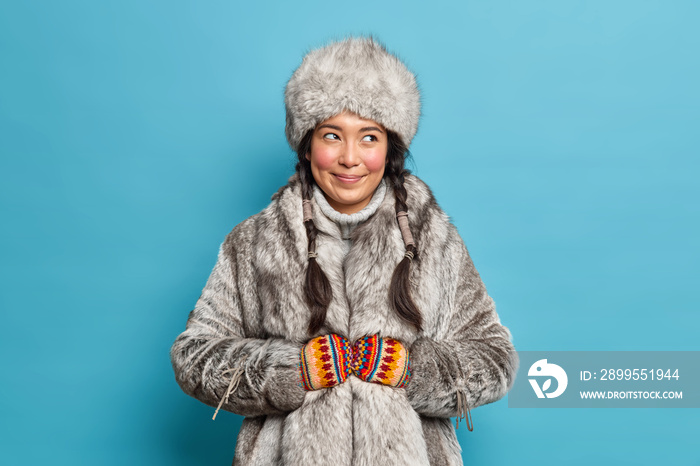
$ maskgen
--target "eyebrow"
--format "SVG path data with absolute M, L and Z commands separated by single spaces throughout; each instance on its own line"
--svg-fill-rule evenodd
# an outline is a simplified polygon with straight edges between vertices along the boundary
M 383 131 L 379 128 L 374 126 L 370 126 L 368 127 L 364 127 L 359 130 L 361 132 L 373 131 L 377 131 L 383 134 Z M 338 131 L 342 131 L 342 128 L 338 126 L 329 124 L 324 124 L 320 126 L 316 129 L 327 128 L 333 129 Z

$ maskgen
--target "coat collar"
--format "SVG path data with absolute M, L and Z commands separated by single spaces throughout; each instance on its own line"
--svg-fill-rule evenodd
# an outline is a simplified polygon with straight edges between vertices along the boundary
M 314 222 L 319 233 L 316 241 L 317 261 L 330 281 L 333 291 L 333 299 L 327 313 L 326 326 L 321 332 L 332 331 L 344 334 L 353 340 L 367 334 L 379 333 L 408 341 L 416 338 L 415 329 L 401 320 L 392 309 L 388 292 L 395 267 L 402 260 L 405 249 L 396 218 L 394 189 L 387 182 L 387 191 L 384 199 L 374 214 L 355 228 L 351 236 L 352 246 L 346 256 L 343 249 L 341 230 L 337 224 L 323 215 L 317 203 L 312 199 Z M 308 252 L 308 240 L 303 222 L 301 184 L 297 173 L 273 197 L 273 205 L 281 222 L 280 227 L 289 232 L 294 244 L 296 259 L 301 267 L 306 267 Z M 405 180 L 410 224 L 414 237 L 420 238 L 425 221 L 430 216 L 431 206 L 437 206 L 427 185 L 413 175 L 408 175 Z M 414 262 L 413 273 L 418 268 Z
M 301 185 L 298 173 L 294 173 L 288 180 L 287 184 L 279 189 L 272 197 L 272 201 L 277 201 L 277 207 L 291 230 L 302 233 L 305 240 L 306 235 L 303 225 Z M 421 224 L 411 224 L 410 219 L 418 221 L 425 217 L 427 209 L 438 207 L 434 197 L 429 187 L 415 175 L 410 174 L 405 177 L 404 185 L 407 191 L 407 204 L 409 212 L 409 222 L 413 231 L 420 229 Z M 312 206 L 315 226 L 318 230 L 334 238 L 341 238 L 340 230 L 336 223 L 328 219 L 321 211 L 315 200 L 312 197 Z M 386 196 L 377 211 L 368 221 L 376 217 L 384 217 L 385 222 L 387 217 L 395 218 L 395 200 L 393 186 L 386 180 Z

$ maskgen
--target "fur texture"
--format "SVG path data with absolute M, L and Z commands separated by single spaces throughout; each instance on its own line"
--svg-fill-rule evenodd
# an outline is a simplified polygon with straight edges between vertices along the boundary
M 382 44 L 370 38 L 349 38 L 309 52 L 288 82 L 285 93 L 286 117 L 286 135 L 291 148 L 297 152 L 299 143 L 305 133 L 321 122 L 346 110 L 353 112 L 364 118 L 373 120 L 398 133 L 408 148 L 417 131 L 420 114 L 420 96 L 415 77 L 395 55 L 390 54 Z
M 230 385 L 228 369 L 241 367 L 245 370 L 239 384 L 221 408 L 246 416 L 239 433 L 234 464 L 249 465 L 283 464 L 288 465 L 327 464 L 352 465 L 392 464 L 431 465 L 462 465 L 454 428 L 448 418 L 457 415 L 456 390 L 462 386 L 471 409 L 501 399 L 511 387 L 519 364 L 508 329 L 504 327 L 459 235 L 425 184 L 412 174 L 406 178 L 409 221 L 420 252 L 411 272 L 412 295 L 424 318 L 424 328 L 421 334 L 400 319 L 389 305 L 388 290 L 392 271 L 405 252 L 395 215 L 393 191 L 391 187 L 375 214 L 353 231 L 351 251 L 344 257 L 340 228 L 321 214 L 313 201 L 314 219 L 320 232 L 317 241 L 318 260 L 332 284 L 333 296 L 326 322 L 317 335 L 335 333 L 346 336 L 352 342 L 369 333 L 395 338 L 411 349 L 412 379 L 405 389 L 364 382 L 351 374 L 344 383 L 332 388 L 307 392 L 299 384 L 298 362 L 301 346 L 315 335 L 306 334 L 310 312 L 304 298 L 303 281 L 307 259 L 307 242 L 302 220 L 300 184 L 296 173 L 265 210 L 236 226 L 221 245 L 217 262 L 184 330 L 173 343 L 171 357 L 177 381 L 186 393 L 215 407 Z

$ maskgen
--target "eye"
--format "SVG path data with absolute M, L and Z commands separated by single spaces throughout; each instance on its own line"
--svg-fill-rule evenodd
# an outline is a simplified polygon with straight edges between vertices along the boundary
M 327 133 L 323 135 L 323 137 L 324 139 L 339 140 L 339 137 L 334 133 Z
M 365 136 L 364 136 L 362 140 L 365 141 L 376 141 L 379 139 L 374 135 L 369 134 Z

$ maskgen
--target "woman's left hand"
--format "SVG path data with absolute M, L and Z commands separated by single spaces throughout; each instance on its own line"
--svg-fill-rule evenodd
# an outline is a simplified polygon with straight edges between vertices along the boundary
M 367 382 L 377 383 L 399 388 L 406 387 L 411 377 L 411 369 L 408 349 L 400 341 L 390 338 L 383 338 L 376 334 L 358 339 L 353 345 L 351 369 L 354 375 Z

